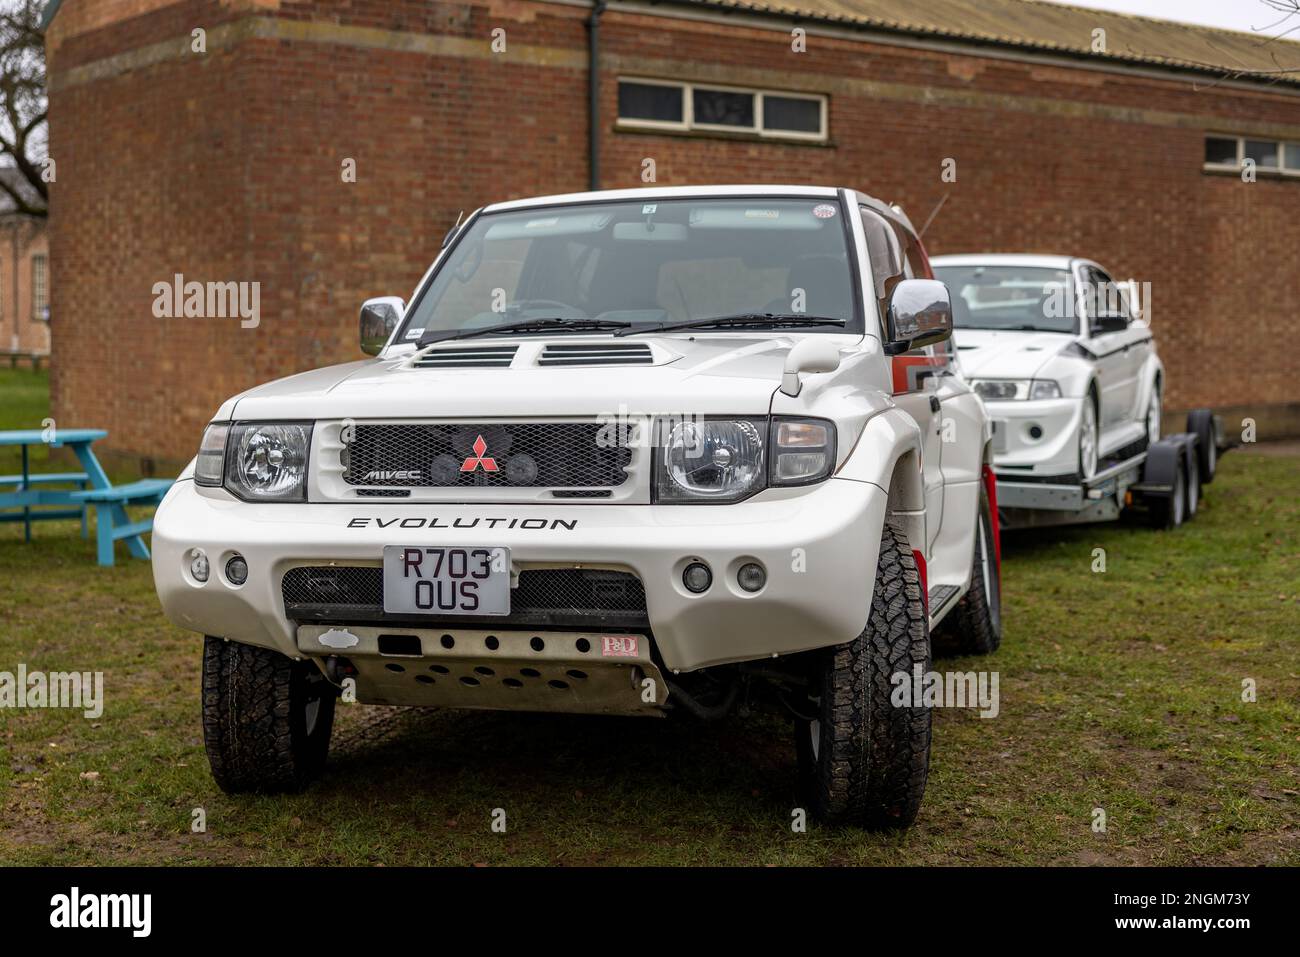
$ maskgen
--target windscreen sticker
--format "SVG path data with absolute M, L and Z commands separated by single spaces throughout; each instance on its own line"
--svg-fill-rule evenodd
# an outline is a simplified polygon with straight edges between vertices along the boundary
M 404 337 L 405 340 L 412 340 L 420 338 L 426 330 L 422 327 L 420 328 L 415 328 L 408 330 Z
M 546 228 L 552 227 L 558 224 L 558 217 L 550 217 L 550 218 L 531 220 L 525 224 L 525 229 Z
M 657 210 L 657 204 L 644 204 L 642 211 L 642 215 L 653 215 Z
M 773 209 L 747 209 L 744 213 L 745 218 L 750 219 L 761 219 L 774 220 L 778 218 L 780 214 L 779 210 Z
M 836 215 L 837 209 L 834 205 L 828 204 L 819 204 L 812 209 L 814 217 L 821 219 L 829 219 Z

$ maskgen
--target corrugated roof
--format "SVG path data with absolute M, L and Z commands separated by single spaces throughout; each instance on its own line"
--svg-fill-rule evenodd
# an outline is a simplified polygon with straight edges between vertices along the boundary
M 667 0 L 671 3 L 782 16 L 907 34 L 1058 53 L 1065 55 L 1211 72 L 1240 79 L 1300 84 L 1300 42 L 1241 32 L 1033 0 L 792 0 L 783 3 L 760 0 Z M 1106 53 L 1093 53 L 1093 30 L 1105 29 Z M 1268 10 L 1260 5 L 1260 20 L 1267 20 Z

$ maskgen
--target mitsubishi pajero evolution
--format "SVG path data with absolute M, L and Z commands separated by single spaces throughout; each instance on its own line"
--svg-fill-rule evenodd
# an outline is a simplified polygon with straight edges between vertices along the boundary
M 903 212 L 847 188 L 732 186 L 625 190 L 539 198 L 486 206 L 455 227 L 411 300 L 370 299 L 361 310 L 363 361 L 300 373 L 225 401 L 155 518 L 153 568 L 162 607 L 177 625 L 205 634 L 202 707 L 206 746 L 217 783 L 228 791 L 301 789 L 323 769 L 337 699 L 364 703 L 611 714 L 720 716 L 738 703 L 779 708 L 791 716 L 807 801 L 823 818 L 875 827 L 905 827 L 917 815 L 929 766 L 930 712 L 920 701 L 891 702 L 895 690 L 931 665 L 930 633 L 969 654 L 994 651 L 1001 637 L 997 517 L 987 413 L 958 373 L 951 347 L 951 301 Z

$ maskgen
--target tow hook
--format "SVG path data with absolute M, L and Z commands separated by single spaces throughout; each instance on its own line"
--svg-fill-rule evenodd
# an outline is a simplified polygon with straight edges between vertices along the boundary
M 347 658 L 331 655 L 324 660 L 324 669 L 327 679 L 336 686 L 341 688 L 343 679 L 356 675 L 357 670 Z

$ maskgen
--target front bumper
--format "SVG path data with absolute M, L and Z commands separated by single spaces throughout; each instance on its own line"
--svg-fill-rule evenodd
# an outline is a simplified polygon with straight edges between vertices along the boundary
M 1065 476 L 1078 472 L 1078 433 L 1084 400 L 1077 397 L 1045 400 L 1013 400 L 986 402 L 986 407 L 994 425 L 994 470 L 1010 473 L 1005 478 L 1015 474 L 1039 476 Z
M 156 586 L 165 614 L 180 627 L 301 656 L 297 622 L 287 615 L 280 584 L 287 571 L 300 566 L 339 565 L 380 566 L 384 545 L 508 547 L 516 570 L 544 567 L 611 569 L 636 574 L 644 588 L 649 630 L 664 667 L 674 672 L 775 656 L 843 643 L 859 634 L 867 618 L 887 494 L 875 484 L 834 478 L 815 489 L 769 490 L 742 503 L 721 506 L 577 505 L 453 505 L 364 503 L 254 504 L 239 502 L 221 489 L 197 488 L 191 480 L 177 481 L 159 508 L 153 525 L 153 567 Z M 709 564 L 715 578 L 703 595 L 689 594 L 680 581 L 684 566 L 695 559 Z M 759 561 L 768 571 L 766 586 L 751 595 L 735 581 L 739 567 L 749 561 Z M 235 553 L 247 560 L 250 574 L 242 587 L 229 584 L 222 570 Z M 195 581 L 188 568 L 194 548 L 203 549 L 212 568 L 206 583 Z M 503 619 L 498 631 L 524 630 Z

